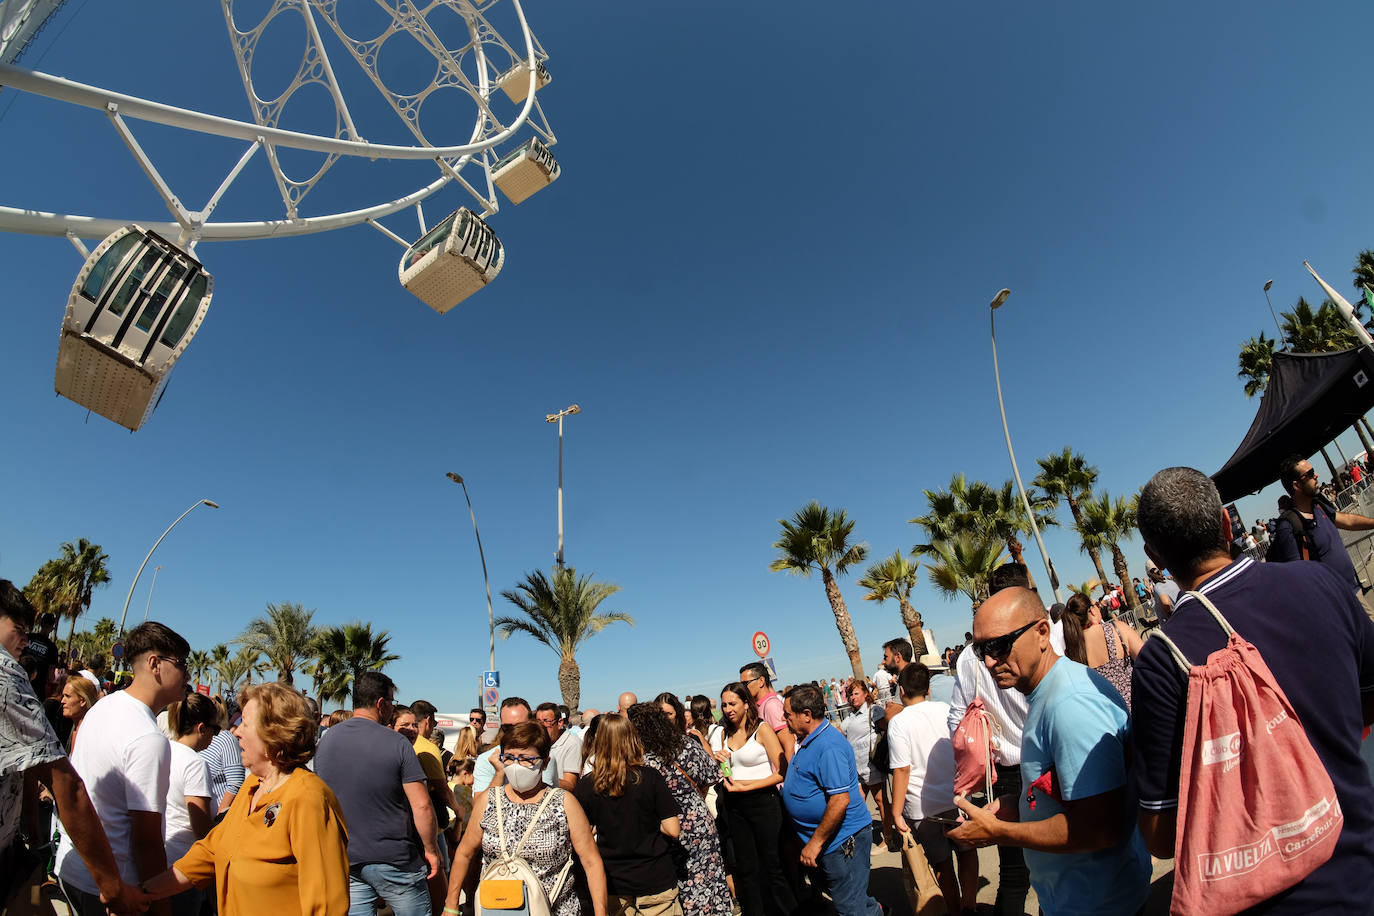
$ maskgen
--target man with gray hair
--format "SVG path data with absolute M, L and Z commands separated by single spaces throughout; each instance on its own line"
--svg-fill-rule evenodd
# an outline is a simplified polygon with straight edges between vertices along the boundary
M 1193 468 L 1175 467 L 1159 471 L 1142 489 L 1138 504 L 1138 523 L 1147 556 L 1156 566 L 1170 569 L 1182 592 L 1162 630 L 1196 664 L 1227 644 L 1227 635 L 1190 591 L 1206 595 L 1243 639 L 1255 646 L 1289 700 L 1333 784 L 1346 820 L 1330 859 L 1296 885 L 1249 912 L 1300 914 L 1319 912 L 1370 912 L 1369 888 L 1374 882 L 1374 786 L 1360 754 L 1362 728 L 1374 722 L 1374 627 L 1344 577 L 1323 563 L 1258 563 L 1244 555 L 1233 561 L 1230 556 L 1230 518 L 1211 479 Z M 1158 640 L 1147 640 L 1134 663 L 1135 775 L 1139 798 L 1138 826 L 1151 853 L 1161 858 L 1172 858 L 1175 848 L 1183 736 L 1188 687 L 1166 647 Z
M 881 916 L 881 907 L 867 892 L 870 875 L 871 849 L 871 821 L 858 781 L 856 760 L 846 737 L 826 719 L 823 691 L 810 683 L 789 688 L 783 705 L 786 725 L 797 743 L 782 789 L 782 800 L 799 836 L 805 843 L 800 856 L 802 864 L 817 869 L 839 916 Z

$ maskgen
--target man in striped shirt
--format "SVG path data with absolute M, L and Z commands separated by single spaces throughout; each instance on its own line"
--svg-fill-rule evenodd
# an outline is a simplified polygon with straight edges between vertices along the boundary
M 210 773 L 210 785 L 212 802 L 216 805 L 217 817 L 228 810 L 245 778 L 245 771 L 242 763 L 240 746 L 231 728 L 224 728 L 217 733 L 208 747 L 199 754 L 207 763 Z

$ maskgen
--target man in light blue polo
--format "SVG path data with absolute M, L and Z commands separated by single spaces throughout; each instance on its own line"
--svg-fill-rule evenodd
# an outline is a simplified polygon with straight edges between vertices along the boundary
M 803 865 L 819 869 L 839 916 L 882 916 L 879 904 L 867 893 L 872 835 L 871 820 L 859 786 L 855 757 L 846 737 L 825 719 L 825 698 L 818 688 L 810 684 L 791 688 L 785 695 L 784 712 L 786 724 L 798 742 L 783 783 L 783 802 L 805 845 L 800 856 Z
M 1146 903 L 1152 864 L 1136 825 L 1136 802 L 1125 772 L 1129 757 L 1130 717 L 1121 696 L 1102 675 L 1057 653 L 1051 644 L 1049 616 L 1038 596 L 1027 588 L 1016 587 L 997 592 L 976 611 L 971 650 L 992 675 L 999 689 L 1015 689 L 1027 696 L 1029 707 L 1022 738 L 1020 767 L 1024 789 L 1014 809 L 1010 798 L 1000 797 L 980 809 L 958 795 L 954 801 L 970 820 L 946 835 L 965 846 L 1008 845 L 1022 848 L 1040 906 L 1047 916 L 1132 916 Z

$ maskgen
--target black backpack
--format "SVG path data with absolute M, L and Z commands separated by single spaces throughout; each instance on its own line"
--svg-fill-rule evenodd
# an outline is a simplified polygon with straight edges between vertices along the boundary
M 1277 523 L 1282 520 L 1287 522 L 1292 530 L 1302 559 L 1311 560 L 1314 548 L 1303 517 L 1297 510 L 1291 508 L 1283 511 L 1273 521 L 1275 525 L 1275 533 L 1277 533 Z M 1323 496 L 1317 495 L 1314 499 L 1314 512 L 1319 507 L 1334 521 L 1337 511 L 1336 507 Z M 1276 561 L 1277 539 L 1271 536 L 1271 543 L 1266 553 L 1266 562 Z

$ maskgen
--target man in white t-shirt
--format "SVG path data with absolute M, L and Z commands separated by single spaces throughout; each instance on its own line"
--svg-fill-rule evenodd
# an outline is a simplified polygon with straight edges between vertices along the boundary
M 954 750 L 946 723 L 949 705 L 929 698 L 930 671 L 918 662 L 906 665 L 896 678 L 904 708 L 888 721 L 888 740 L 893 782 L 893 822 L 899 834 L 912 833 L 934 869 L 949 912 L 969 912 L 977 909 L 978 865 L 976 848 L 958 848 L 944 836 L 948 826 L 929 819 L 933 815 L 948 815 L 955 810 L 953 784 L 955 772 Z M 952 859 L 957 851 L 958 865 L 957 877 Z
M 560 787 L 569 791 L 575 788 L 578 777 L 582 770 L 582 743 L 579 737 L 565 727 L 558 705 L 551 702 L 540 703 L 536 710 L 536 719 L 545 730 L 551 742 L 548 762 L 542 774 L 543 781 L 551 787 Z
M 124 642 L 134 682 L 125 690 L 113 693 L 94 705 L 84 718 L 71 760 L 90 792 L 92 804 L 103 825 L 123 879 L 133 885 L 163 872 L 167 866 L 164 844 L 164 819 L 170 775 L 171 751 L 168 741 L 158 728 L 155 717 L 169 702 L 186 696 L 188 642 L 160 622 L 145 622 L 128 633 Z M 57 854 L 57 872 L 77 916 L 101 916 L 104 912 L 96 886 L 80 857 L 72 854 L 72 843 L 64 830 Z M 154 914 L 171 912 L 163 901 L 151 908 Z

